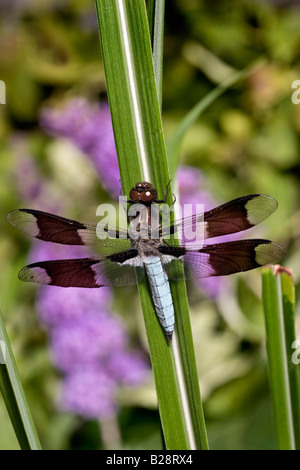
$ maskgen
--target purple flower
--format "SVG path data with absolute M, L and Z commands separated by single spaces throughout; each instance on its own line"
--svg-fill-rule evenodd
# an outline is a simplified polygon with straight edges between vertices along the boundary
M 116 403 L 115 392 L 120 383 L 135 386 L 140 385 L 148 376 L 149 367 L 136 352 L 127 352 L 128 336 L 122 324 L 110 311 L 111 292 L 109 288 L 89 289 L 72 288 L 68 289 L 51 286 L 45 286 L 40 289 L 37 300 L 37 306 L 40 317 L 44 324 L 50 327 L 50 337 L 51 355 L 54 363 L 64 374 L 61 406 L 64 410 L 73 412 L 88 418 L 104 418 L 115 412 L 117 407 Z
M 124 326 L 111 312 L 112 289 L 108 286 L 96 289 L 64 288 L 53 286 L 42 286 L 38 291 L 36 304 L 40 319 L 49 330 L 52 359 L 57 368 L 64 373 L 62 395 L 60 405 L 64 410 L 73 412 L 89 418 L 104 418 L 116 412 L 116 391 L 120 383 L 138 385 L 147 378 L 149 367 L 136 352 L 127 351 L 128 336 Z M 83 150 L 88 152 L 96 167 L 101 173 L 109 188 L 118 196 L 120 191 L 117 161 L 109 112 L 106 106 L 102 109 L 92 106 L 83 100 L 75 100 L 65 110 L 65 115 L 52 110 L 45 114 L 52 132 L 70 138 Z M 39 173 L 33 159 L 28 153 L 28 147 L 22 136 L 17 136 L 12 142 L 17 160 L 15 179 L 23 198 L 38 208 L 55 213 L 63 213 L 65 209 L 60 201 L 54 204 L 56 197 L 49 190 L 49 183 Z M 92 250 L 82 246 L 74 246 L 46 243 L 38 240 L 33 244 L 29 257 L 29 263 L 46 260 L 80 258 L 94 256 Z M 108 170 L 111 170 L 112 179 Z
M 122 383 L 126 385 L 135 386 L 139 385 L 145 381 L 149 374 L 149 369 L 145 361 L 138 353 L 117 349 L 116 351 L 111 354 L 107 361 L 107 367 L 113 376 Z
M 84 368 L 86 364 L 93 363 L 102 363 L 108 359 L 113 354 L 116 349 L 121 350 L 125 349 L 128 338 L 124 329 L 119 320 L 110 313 L 100 312 L 93 311 L 87 302 L 85 313 L 78 317 L 61 323 L 51 330 L 51 348 L 54 361 L 58 368 L 66 373 L 70 373 L 73 369 Z M 133 360 L 131 366 L 134 367 Z
M 189 217 L 197 213 L 209 210 L 214 206 L 211 195 L 200 188 L 202 184 L 202 176 L 200 171 L 194 167 L 180 166 L 177 175 L 181 209 L 183 218 Z M 187 245 L 193 245 L 201 243 L 204 244 L 204 239 L 199 240 L 195 239 L 196 235 L 196 222 L 192 227 L 188 226 L 184 228 L 182 236 L 183 236 L 183 242 Z M 200 209 L 196 205 L 203 205 Z M 199 235 L 204 237 L 204 233 L 200 233 Z
M 14 163 L 13 177 L 20 195 L 21 199 L 37 207 L 47 207 L 48 211 L 55 212 L 61 210 L 61 203 L 56 196 L 50 185 L 38 169 L 35 158 L 30 154 L 28 144 L 24 136 L 20 133 L 16 133 L 11 140 L 11 144 Z
M 197 214 L 196 204 L 204 204 L 204 211 L 210 210 L 217 205 L 213 200 L 210 194 L 202 189 L 200 189 L 203 184 L 203 180 L 201 172 L 197 169 L 192 167 L 180 166 L 177 174 L 181 207 L 183 208 L 185 204 L 191 204 L 192 207 L 191 214 Z M 197 285 L 210 297 L 214 298 L 217 297 L 226 286 L 226 279 L 219 277 L 204 277 L 196 280 Z M 203 240 L 204 244 L 211 244 L 226 241 L 223 237 L 218 237 L 218 239 Z M 203 276 L 205 272 L 209 276 L 209 270 L 203 265 Z M 188 255 L 192 264 L 194 256 L 192 254 Z M 201 266 L 198 264 L 196 273 L 199 273 Z M 209 263 L 209 256 L 207 256 L 206 263 Z M 191 242 L 191 246 L 196 243 Z M 187 247 L 189 244 L 187 241 L 186 243 Z M 196 230 L 194 226 L 192 230 Z
M 52 200 L 52 206 L 54 210 L 54 201 L 53 194 L 50 198 L 49 186 L 43 176 L 38 170 L 35 160 L 29 151 L 28 144 L 22 133 L 15 133 L 10 141 L 14 162 L 14 167 L 12 175 L 17 187 L 21 199 L 29 202 L 34 203 L 43 207 L 46 201 Z
M 108 311 L 112 295 L 111 288 L 105 288 L 91 289 L 77 288 L 67 289 L 62 287 L 50 286 L 43 286 L 38 290 L 36 305 L 41 320 L 47 327 L 54 327 L 62 324 L 66 321 L 75 320 L 84 316 L 86 311 L 99 314 Z
M 36 303 L 40 318 L 43 323 L 49 327 L 53 327 L 62 323 L 67 320 L 72 320 L 82 316 L 86 310 L 98 313 L 103 311 L 107 312 L 112 298 L 112 290 L 108 287 L 104 287 L 96 289 L 73 288 L 69 289 L 53 286 L 42 286 L 38 291 Z M 34 262 L 46 260 L 79 258 L 89 256 L 90 254 L 85 247 L 53 244 L 37 241 L 32 248 L 29 258 L 29 262 Z
M 103 419 L 108 418 L 114 415 L 117 409 L 115 396 L 117 390 L 117 386 L 116 382 L 105 369 L 98 364 L 86 364 L 83 368 L 74 369 L 72 372 L 65 376 L 60 399 L 60 406 L 63 410 L 75 413 L 87 418 L 95 419 L 96 418 Z
M 68 6 L 71 0 L 54 0 L 51 2 L 44 2 L 42 3 L 38 0 L 0 0 L 0 11 L 4 11 L 5 15 L 5 21 L 10 20 L 8 19 L 18 20 L 27 12 L 31 12 L 36 9 L 38 4 L 39 11 L 44 13 L 52 10 L 59 10 Z M 42 8 L 42 10 L 39 9 Z
M 114 140 L 112 124 L 108 105 L 104 104 L 100 106 L 98 104 L 92 105 L 83 98 L 76 98 L 69 101 L 63 109 L 51 108 L 46 108 L 42 111 L 40 121 L 41 125 L 47 132 L 56 136 L 62 136 L 68 138 L 84 152 L 89 158 L 98 174 L 103 185 L 110 194 L 116 199 L 119 197 L 121 188 L 116 150 Z
M 191 204 L 194 212 L 196 208 L 196 204 L 203 204 L 205 212 L 206 211 L 211 209 L 216 205 L 210 193 L 200 188 L 203 186 L 203 177 L 200 171 L 193 167 L 184 166 L 180 166 L 177 173 L 179 193 L 180 197 L 180 201 L 182 208 L 186 204 Z
M 18 16 L 20 15 L 28 8 L 29 2 L 28 0 L 1 0 L 0 6 L 1 10 L 5 11 L 6 15 L 7 14 L 13 13 L 13 16 Z
M 36 240 L 33 245 L 30 252 L 29 257 L 29 261 L 32 263 L 45 260 L 50 260 L 72 258 L 80 258 L 94 255 L 90 249 L 85 246 L 67 245 L 60 244 L 47 242 L 40 240 Z
M 22 159 L 19 159 L 15 168 L 14 174 L 17 185 L 20 191 L 21 198 L 29 200 L 36 200 L 41 194 L 43 190 L 43 183 L 40 178 L 41 175 L 36 171 L 35 163 L 33 159 L 27 155 L 24 155 Z
M 203 184 L 203 179 L 202 174 L 199 170 L 194 167 L 186 166 L 181 165 L 178 169 L 177 176 L 179 189 L 181 198 L 190 194 L 195 191 L 198 191 L 201 184 Z

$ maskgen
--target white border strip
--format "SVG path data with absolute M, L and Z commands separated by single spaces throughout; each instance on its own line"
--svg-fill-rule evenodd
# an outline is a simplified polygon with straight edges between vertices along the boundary
M 150 181 L 150 173 L 148 167 L 146 152 L 142 122 L 137 91 L 134 68 L 133 64 L 128 27 L 126 17 L 126 12 L 124 6 L 124 0 L 117 0 L 116 3 L 119 15 L 121 28 L 120 29 L 123 46 L 125 55 L 125 59 L 128 75 L 133 105 L 134 117 L 136 127 L 137 137 L 139 152 L 142 163 L 142 169 L 144 174 L 144 178 L 146 181 Z
M 188 400 L 187 395 L 183 373 L 182 368 L 182 364 L 180 359 L 178 342 L 177 341 L 176 331 L 174 331 L 172 341 L 170 341 L 173 353 L 173 355 L 176 367 L 178 383 L 180 392 L 181 402 L 185 419 L 185 425 L 190 446 L 190 450 L 197 450 L 193 428 Z

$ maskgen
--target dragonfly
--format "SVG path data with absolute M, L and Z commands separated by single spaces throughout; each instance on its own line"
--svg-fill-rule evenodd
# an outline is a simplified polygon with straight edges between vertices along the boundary
M 168 186 L 163 200 L 158 199 L 158 193 L 151 183 L 139 182 L 131 189 L 128 202 L 132 205 L 139 204 L 143 210 L 129 217 L 130 223 L 134 223 L 136 236 L 132 238 L 128 230 L 112 227 L 107 224 L 80 222 L 38 210 L 26 209 L 17 209 L 8 214 L 7 219 L 10 224 L 33 237 L 44 241 L 68 245 L 97 245 L 117 250 L 106 255 L 75 259 L 52 260 L 37 262 L 24 267 L 19 274 L 19 279 L 28 282 L 65 287 L 99 288 L 105 286 L 126 286 L 135 284 L 141 280 L 146 273 L 148 278 L 155 312 L 168 340 L 172 339 L 175 323 L 175 316 L 169 280 L 192 279 L 229 275 L 234 273 L 247 271 L 264 265 L 277 263 L 284 255 L 284 249 L 275 242 L 263 239 L 245 239 L 198 246 L 192 246 L 185 242 L 184 236 L 180 235 L 177 241 L 170 241 L 170 235 L 182 234 L 197 223 L 202 223 L 205 240 L 236 233 L 246 230 L 262 222 L 276 210 L 278 202 L 270 196 L 263 194 L 254 194 L 240 197 L 201 214 L 195 214 L 167 224 L 159 223 L 154 237 L 151 237 L 152 222 L 151 217 L 153 206 L 166 201 Z M 99 238 L 99 229 L 108 236 Z M 146 226 L 146 231 L 141 229 Z

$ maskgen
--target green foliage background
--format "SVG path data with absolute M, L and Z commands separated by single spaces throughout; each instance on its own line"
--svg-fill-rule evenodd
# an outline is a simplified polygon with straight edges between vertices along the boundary
M 226 92 L 204 113 L 185 138 L 181 153 L 181 163 L 199 168 L 203 174 L 203 186 L 220 203 L 248 193 L 261 192 L 272 195 L 280 202 L 277 212 L 251 235 L 274 239 L 287 247 L 286 266 L 294 269 L 297 293 L 300 288 L 300 257 L 299 253 L 300 217 L 299 190 L 300 165 L 299 152 L 300 106 L 292 103 L 292 82 L 300 79 L 300 48 L 299 7 L 291 1 L 288 6 L 277 6 L 278 2 L 246 0 L 174 0 L 166 3 L 166 20 L 163 101 L 163 123 L 167 141 L 186 113 L 210 91 L 232 73 L 258 60 L 260 65 L 249 78 Z M 51 182 L 52 190 L 67 201 L 70 217 L 93 221 L 97 204 L 109 199 L 85 160 L 72 164 L 77 183 L 69 185 L 70 174 L 61 175 L 51 156 L 53 141 L 39 127 L 38 118 L 42 106 L 80 95 L 94 101 L 105 97 L 105 83 L 93 0 L 48 1 L 27 0 L 20 12 L 17 1 L 6 9 L 1 8 L 0 29 L 0 79 L 6 83 L 6 105 L 0 105 L 0 305 L 10 337 L 29 404 L 44 448 L 55 449 L 102 448 L 98 424 L 58 412 L 54 403 L 60 377 L 52 366 L 47 347 L 47 335 L 38 322 L 34 309 L 35 287 L 21 284 L 17 277 L 18 270 L 26 264 L 29 241 L 6 224 L 5 216 L 12 209 L 23 206 L 15 185 L 14 169 L 18 163 L 14 153 L 13 138 L 21 133 L 40 169 Z M 267 375 L 259 271 L 227 278 L 227 292 L 213 302 L 191 286 L 189 292 L 193 331 L 210 447 L 217 449 L 270 449 L 276 447 Z M 125 389 L 120 395 L 121 410 L 119 421 L 124 448 L 160 449 L 161 439 L 153 383 L 128 394 Z M 19 448 L 4 406 L 0 398 L 0 449 Z M 123 304 L 129 312 L 140 307 L 137 299 L 120 289 L 114 306 L 121 314 Z M 133 336 L 137 334 L 134 323 L 127 312 L 126 320 Z M 63 156 L 70 152 L 69 148 L 59 146 Z M 85 164 L 89 177 L 80 177 Z

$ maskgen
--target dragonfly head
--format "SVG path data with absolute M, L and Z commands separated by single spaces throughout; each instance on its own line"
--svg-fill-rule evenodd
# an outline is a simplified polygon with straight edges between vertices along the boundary
M 146 203 L 144 204 L 155 202 L 157 198 L 157 192 L 155 188 L 153 187 L 151 183 L 145 182 L 140 182 L 135 185 L 135 187 L 131 189 L 130 194 L 130 200 L 135 203 Z

